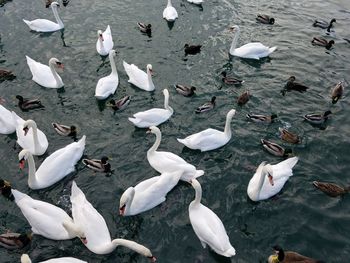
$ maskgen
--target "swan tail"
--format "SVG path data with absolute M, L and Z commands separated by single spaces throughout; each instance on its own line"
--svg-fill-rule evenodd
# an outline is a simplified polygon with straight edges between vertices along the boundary
M 15 201 L 16 203 L 20 201 L 22 199 L 26 197 L 27 197 L 27 195 L 15 189 L 12 189 L 12 193 L 15 199 Z
M 195 178 L 199 177 L 203 175 L 204 175 L 204 171 L 202 170 L 196 170 L 194 177 Z
M 30 21 L 23 19 L 23 22 L 27 24 L 29 27 L 31 25 L 31 21 Z
M 79 202 L 83 203 L 85 199 L 85 195 L 84 194 L 74 181 L 73 180 L 71 191 L 71 196 L 70 198 L 72 203 L 75 202 Z
M 230 257 L 234 256 L 236 253 L 235 249 L 231 246 L 231 247 L 222 254 L 223 256 Z
M 277 46 L 276 46 L 269 48 L 269 54 L 273 53 L 277 48 Z
M 183 144 L 188 147 L 187 144 L 187 143 L 185 139 L 178 139 L 177 137 L 177 141 L 182 144 Z
M 128 120 L 131 122 L 135 125 L 139 123 L 138 119 L 129 117 Z

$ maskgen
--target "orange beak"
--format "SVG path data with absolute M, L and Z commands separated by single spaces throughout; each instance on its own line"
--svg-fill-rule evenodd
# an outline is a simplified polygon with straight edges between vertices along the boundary
M 22 171 L 24 169 L 25 165 L 25 160 L 23 159 L 19 161 L 19 167 Z

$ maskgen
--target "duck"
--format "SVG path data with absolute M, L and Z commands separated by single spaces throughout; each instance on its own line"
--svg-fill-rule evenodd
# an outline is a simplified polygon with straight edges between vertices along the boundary
M 301 93 L 306 91 L 308 88 L 308 87 L 302 84 L 295 82 L 296 78 L 295 76 L 290 76 L 287 82 L 287 83 L 284 88 L 281 92 L 283 96 L 284 96 L 287 91 L 290 91 L 295 90 L 301 92 Z
M 195 233 L 199 239 L 204 249 L 207 245 L 216 252 L 216 253 L 226 257 L 230 257 L 235 256 L 236 252 L 234 248 L 231 244 L 228 236 L 224 226 L 222 222 L 218 216 L 210 209 L 202 204 L 201 205 L 202 193 L 202 189 L 200 184 L 197 179 L 192 179 L 190 182 L 195 191 L 195 198 L 190 204 L 188 209 L 189 213 L 190 222 Z
M 350 192 L 350 188 L 349 186 L 345 187 L 342 187 L 336 184 L 327 182 L 313 181 L 313 185 L 320 190 L 326 194 L 332 197 L 335 197 L 343 195 Z
M 51 21 L 46 19 L 37 19 L 30 21 L 23 19 L 24 22 L 28 25 L 31 30 L 38 32 L 52 32 L 60 30 L 64 28 L 64 25 L 58 14 L 57 9 L 60 5 L 56 2 L 52 2 L 50 5 L 51 8 L 57 23 Z
M 0 134 L 2 134 L 6 135 L 14 133 L 16 130 L 16 128 L 17 124 L 13 118 L 12 113 L 12 112 L 7 109 L 0 103 Z
M 325 122 L 329 117 L 330 113 L 331 114 L 333 113 L 329 110 L 328 110 L 321 114 L 317 113 L 318 114 L 307 114 L 303 116 L 305 120 L 313 124 L 321 124 Z
M 24 98 L 20 95 L 16 95 L 16 99 L 18 99 L 18 104 L 19 108 L 23 111 L 26 111 L 39 108 L 43 108 L 44 107 L 39 99 L 30 99 Z
M 323 29 L 329 29 L 333 27 L 333 23 L 337 22 L 336 21 L 336 20 L 334 17 L 329 23 L 323 20 L 316 19 L 313 24 L 314 27 L 319 27 Z
M 275 250 L 275 254 L 269 256 L 268 261 L 268 263 L 297 263 L 295 262 L 304 263 L 324 263 L 326 262 L 317 260 L 304 256 L 292 251 L 284 251 L 280 246 L 276 245 L 272 248 Z
M 144 246 L 133 241 L 119 238 L 112 240 L 110 234 L 108 227 L 104 218 L 93 206 L 86 198 L 85 195 L 73 180 L 70 199 L 72 204 L 72 214 L 74 222 L 68 221 L 63 223 L 63 225 L 68 231 L 73 232 L 80 229 L 85 235 L 85 242 L 82 243 L 92 252 L 99 255 L 108 254 L 114 251 L 117 246 L 124 246 L 148 258 L 154 263 L 156 259 L 150 250 Z
M 147 128 L 151 126 L 157 126 L 166 121 L 171 117 L 173 113 L 173 109 L 169 106 L 169 93 L 167 89 L 163 89 L 164 99 L 164 109 L 160 108 L 154 108 L 144 111 L 143 111 L 133 114 L 133 117 L 128 117 L 129 121 L 133 123 L 136 127 L 143 128 Z
M 272 123 L 278 116 L 275 114 L 269 115 L 271 116 L 266 115 L 254 114 L 247 114 L 246 117 L 250 120 L 257 123 Z
M 190 181 L 191 179 L 196 178 L 204 174 L 204 170 L 197 170 L 196 167 L 189 163 L 179 156 L 174 154 L 174 153 L 162 151 L 157 151 L 161 141 L 161 132 L 159 128 L 155 126 L 151 126 L 146 133 L 150 133 L 155 135 L 156 139 L 153 145 L 147 152 L 147 159 L 152 168 L 160 173 L 177 171 L 178 170 L 183 170 L 180 180 L 186 181 Z
M 318 37 L 314 37 L 312 41 L 311 40 L 312 45 L 315 45 L 325 47 L 329 50 L 335 43 L 334 40 L 327 41 L 326 39 Z
M 16 77 L 12 71 L 5 69 L 0 69 L 0 81 L 8 80 L 12 80 L 16 78 Z
M 224 71 L 220 74 L 224 77 L 222 77 L 222 81 L 226 84 L 231 85 L 240 85 L 244 83 L 244 80 L 238 79 L 234 77 L 227 76 L 227 72 L 225 71 Z
M 115 50 L 110 50 L 109 53 L 109 58 L 112 71 L 109 75 L 99 79 L 95 90 L 95 97 L 99 100 L 103 100 L 107 98 L 109 96 L 115 93 L 119 83 L 119 80 L 117 71 L 114 58 L 116 54 Z
M 163 18 L 167 20 L 169 22 L 173 22 L 178 18 L 178 14 L 176 10 L 172 5 L 172 1 L 170 0 L 168 0 L 166 8 L 163 11 Z
M 230 28 L 237 33 L 235 33 L 229 52 L 232 56 L 237 56 L 243 58 L 254 59 L 258 60 L 261 58 L 267 57 L 268 56 L 276 50 L 277 48 L 276 46 L 272 47 L 271 48 L 263 45 L 262 43 L 258 42 L 249 43 L 237 48 L 236 47 L 240 32 L 240 29 L 238 25 L 236 25 Z
M 78 142 L 74 142 L 62 148 L 57 150 L 45 159 L 40 166 L 36 172 L 33 156 L 29 151 L 25 149 L 20 152 L 18 156 L 20 167 L 23 170 L 26 161 L 28 161 L 29 170 L 28 175 L 28 186 L 34 190 L 43 189 L 51 186 L 62 179 L 69 174 L 75 170 L 75 166 L 82 156 L 85 148 L 85 142 L 86 136 L 84 135 Z
M 40 235 L 46 238 L 54 240 L 64 240 L 71 239 L 79 235 L 83 239 L 85 238 L 83 233 L 77 229 L 70 232 L 63 227 L 63 222 L 71 222 L 73 225 L 73 219 L 62 209 L 58 207 L 47 202 L 42 201 L 31 198 L 30 196 L 15 189 L 12 189 L 12 193 L 15 198 L 15 202 L 20 209 L 26 219 L 31 226 L 32 232 L 35 234 Z
M 189 55 L 188 54 L 192 55 L 196 55 L 194 54 L 200 53 L 202 45 L 190 45 L 186 43 L 184 46 L 185 56 Z
M 152 80 L 152 72 L 153 74 L 152 65 L 148 64 L 146 68 L 147 68 L 147 73 L 146 73 L 133 64 L 127 64 L 124 60 L 123 62 L 123 66 L 129 78 L 128 82 L 136 86 L 137 87 L 146 91 L 152 91 L 156 88 L 155 87 Z
M 175 90 L 180 94 L 186 97 L 189 97 L 194 95 L 195 93 L 196 87 L 192 86 L 189 86 L 177 84 L 175 86 Z
M 57 123 L 51 123 L 56 132 L 60 135 L 65 136 L 70 136 L 74 138 L 76 138 L 77 134 L 77 130 L 76 126 L 72 125 L 70 126 Z
M 51 258 L 51 259 L 39 262 L 37 263 L 87 263 L 89 262 L 85 261 L 75 258 L 71 257 L 62 257 L 58 258 Z M 21 263 L 32 263 L 32 262 L 30 258 L 27 254 L 22 254 L 21 259 Z
M 290 143 L 295 144 L 301 143 L 301 138 L 297 135 L 291 132 L 286 129 L 279 127 L 279 130 L 282 141 L 283 140 Z
M 12 112 L 13 119 L 16 123 L 16 127 L 17 143 L 24 149 L 26 149 L 31 152 L 31 154 L 39 156 L 44 154 L 48 147 L 48 141 L 46 136 L 41 130 L 37 128 L 37 125 L 35 121 L 30 119 L 25 121 L 16 114 L 17 113 Z
M 84 165 L 93 170 L 99 172 L 110 173 L 111 171 L 111 166 L 109 162 L 108 163 L 109 158 L 106 156 L 104 156 L 100 159 L 83 159 L 82 162 Z
M 214 108 L 216 104 L 216 96 L 213 96 L 211 99 L 211 101 L 207 102 L 200 106 L 195 110 L 195 113 L 200 113 L 208 111 Z
M 257 21 L 264 24 L 268 24 L 273 25 L 275 23 L 275 19 L 274 18 L 267 15 L 262 14 L 258 14 L 256 18 Z
M 261 139 L 261 142 L 263 146 L 267 151 L 273 155 L 280 157 L 288 157 L 292 154 L 292 150 L 290 149 L 285 149 L 281 146 L 276 143 L 263 139 Z
M 198 149 L 202 152 L 213 150 L 219 148 L 223 146 L 229 142 L 232 136 L 231 127 L 231 123 L 232 119 L 236 112 L 235 109 L 232 109 L 227 113 L 225 126 L 224 131 L 220 131 L 215 129 L 209 128 L 200 132 L 191 135 L 186 137 L 187 138 L 181 139 L 177 138 L 177 141 L 183 144 L 187 147 L 194 150 Z
M 108 104 L 106 104 L 107 106 L 112 107 L 112 109 L 116 111 L 118 110 L 122 110 L 126 108 L 126 107 L 130 102 L 130 96 L 128 95 L 116 101 L 113 99 L 110 100 Z
M 248 89 L 247 91 L 243 92 L 238 98 L 237 101 L 238 105 L 242 106 L 248 102 L 250 97 L 250 93 Z
M 182 170 L 171 172 L 165 172 L 158 176 L 153 177 L 145 180 L 139 183 L 134 187 L 130 187 L 126 190 L 125 190 L 120 199 L 119 208 L 119 214 L 122 216 L 129 216 L 136 215 L 149 210 L 157 206 L 162 203 L 166 200 L 166 195 L 176 186 L 180 179 L 183 172 Z
M 0 234 L 0 246 L 4 247 L 9 250 L 20 249 L 28 245 L 30 242 L 32 238 L 32 234 L 25 234 L 15 233 L 7 232 L 9 233 Z
M 103 32 L 100 30 L 97 31 L 98 37 L 98 39 L 96 43 L 96 49 L 98 53 L 102 56 L 107 56 L 113 48 L 114 44 L 111 32 L 110 26 L 108 25 L 105 31 Z
M 152 26 L 151 24 L 147 24 L 139 22 L 137 24 L 139 28 L 139 30 L 143 33 L 150 35 L 151 35 L 152 31 Z
M 249 182 L 247 190 L 248 197 L 253 201 L 260 201 L 265 200 L 275 195 L 280 192 L 286 182 L 293 174 L 292 170 L 298 161 L 298 157 L 292 157 L 274 165 L 266 164 L 266 162 L 262 162 L 257 169 L 255 173 Z
M 10 182 L 7 181 L 0 178 L 0 194 L 1 194 L 6 198 L 11 201 L 14 201 L 14 197 L 13 197 L 12 193 L 11 189 L 12 190 Z
M 332 104 L 333 104 L 337 103 L 340 98 L 342 97 L 344 90 L 344 86 L 342 81 L 341 81 L 337 83 L 332 90 L 331 96 L 332 98 Z
M 57 73 L 55 69 L 55 67 L 62 69 L 64 68 L 64 66 L 62 62 L 61 62 L 56 58 L 51 58 L 49 61 L 49 66 L 42 64 L 41 63 L 34 60 L 28 56 L 26 56 L 27 62 L 27 63 L 32 74 L 32 80 L 41 86 L 48 88 L 62 88 L 64 85 L 61 78 Z

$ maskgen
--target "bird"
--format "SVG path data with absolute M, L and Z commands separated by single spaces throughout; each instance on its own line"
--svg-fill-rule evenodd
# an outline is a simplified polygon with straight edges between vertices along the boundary
M 51 259 L 39 262 L 40 263 L 87 263 L 87 262 L 76 258 L 70 257 L 61 257 L 59 258 L 51 258 Z M 31 259 L 30 258 L 27 254 L 22 254 L 21 259 L 21 263 L 32 263 Z
M 298 161 L 298 157 L 292 157 L 274 165 L 266 164 L 266 162 L 262 162 L 257 169 L 255 173 L 249 182 L 247 190 L 248 197 L 253 201 L 259 201 L 267 199 L 275 195 L 280 192 L 286 182 L 293 174 L 292 170 Z
M 243 81 L 245 80 L 241 80 L 234 77 L 227 76 L 227 72 L 225 71 L 224 71 L 220 74 L 224 77 L 222 77 L 222 81 L 226 84 L 231 85 L 240 85 L 245 82 Z
M 327 29 L 328 32 L 333 26 L 333 23 L 337 22 L 336 21 L 336 20 L 334 17 L 329 23 L 323 20 L 316 19 L 313 24 L 314 27 L 319 27 L 323 29 Z
M 189 86 L 177 84 L 175 86 L 175 90 L 180 94 L 186 97 L 193 96 L 195 93 L 196 87 L 192 86 Z
M 342 187 L 336 184 L 327 182 L 313 181 L 313 185 L 320 190 L 326 194 L 332 197 L 335 197 L 343 195 L 350 192 L 350 186 L 344 187 Z
M 264 24 L 268 24 L 273 25 L 275 23 L 275 19 L 274 18 L 267 15 L 262 14 L 258 14 L 256 18 L 257 21 Z
M 182 175 L 180 179 L 184 181 L 189 181 L 194 178 L 204 175 L 204 170 L 197 170 L 196 167 L 188 163 L 183 159 L 174 153 L 162 151 L 157 151 L 161 141 L 161 132 L 157 126 L 151 126 L 147 132 L 148 133 L 156 134 L 156 139 L 153 145 L 147 152 L 147 159 L 152 168 L 153 168 L 160 173 L 177 171 L 181 169 L 183 171 Z
M 272 247 L 275 251 L 275 254 L 269 256 L 268 261 L 268 263 L 317 263 L 324 263 L 326 262 L 317 260 L 304 256 L 292 251 L 284 251 L 280 246 L 276 245 Z
M 254 122 L 261 123 L 272 123 L 278 116 L 275 114 L 269 115 L 271 116 L 266 115 L 252 114 L 247 114 L 246 117 L 252 121 Z
M 334 40 L 327 41 L 326 39 L 319 37 L 314 37 L 312 41 L 311 40 L 312 45 L 315 45 L 324 47 L 329 50 L 335 43 Z
M 139 22 L 137 24 L 139 28 L 139 30 L 143 33 L 148 34 L 146 35 L 151 35 L 152 32 L 152 28 L 151 24 L 147 24 Z
M 52 2 L 50 5 L 51 8 L 57 23 L 51 21 L 46 19 L 37 19 L 30 21 L 23 19 L 24 22 L 28 25 L 31 30 L 39 32 L 52 32 L 60 30 L 64 28 L 64 25 L 58 14 L 57 9 L 60 5 L 56 2 Z
M 201 5 L 203 2 L 203 0 L 187 0 L 187 2 L 198 5 Z
M 30 99 L 24 98 L 20 95 L 16 95 L 16 97 L 18 100 L 18 104 L 19 108 L 23 111 L 26 111 L 39 108 L 43 108 L 44 107 L 39 99 Z
M 152 72 L 153 74 L 152 65 L 148 64 L 146 68 L 147 73 L 146 73 L 133 64 L 129 64 L 124 61 L 123 62 L 123 66 L 129 78 L 128 82 L 136 86 L 141 89 L 145 90 L 146 91 L 153 91 L 155 88 L 152 78 Z
M 66 136 L 70 136 L 74 138 L 75 139 L 77 135 L 77 130 L 76 126 L 72 125 L 70 126 L 57 123 L 52 123 L 52 125 L 55 130 L 59 135 Z
M 177 141 L 183 144 L 187 147 L 194 150 L 198 149 L 202 152 L 213 150 L 222 147 L 230 141 L 232 135 L 231 128 L 231 123 L 232 119 L 236 112 L 233 108 L 227 113 L 225 126 L 224 131 L 220 131 L 215 129 L 209 128 L 200 132 L 190 135 L 183 139 L 177 139 Z
M 84 165 L 93 170 L 99 172 L 110 173 L 111 171 L 111 166 L 109 162 L 108 163 L 109 158 L 106 156 L 104 156 L 100 159 L 83 159 L 82 161 Z
M 242 106 L 248 102 L 250 97 L 250 93 L 249 90 L 247 90 L 241 94 L 238 98 L 237 101 L 238 105 Z
M 111 107 L 112 107 L 112 109 L 116 111 L 118 110 L 122 110 L 126 108 L 126 107 L 130 102 L 130 96 L 128 95 L 116 101 L 113 99 L 110 100 L 108 104 L 105 105 Z
M 163 11 L 163 18 L 167 20 L 169 22 L 173 22 L 178 18 L 178 14 L 176 10 L 172 5 L 172 4 L 171 0 L 169 0 L 167 1 L 167 5 L 166 7 Z
M 0 194 L 1 194 L 6 198 L 11 201 L 14 201 L 14 196 L 12 195 L 12 191 L 10 190 L 12 190 L 10 182 L 7 181 L 0 178 Z
M 110 26 L 108 25 L 105 31 L 103 32 L 100 30 L 97 31 L 98 37 L 98 39 L 96 43 L 96 49 L 98 53 L 102 56 L 106 56 L 110 54 L 109 53 L 113 48 L 114 44 L 111 32 Z
M 280 133 L 281 139 L 285 141 L 293 144 L 297 144 L 301 142 L 301 138 L 297 135 L 291 132 L 286 129 L 279 127 L 279 131 Z
M 305 120 L 313 124 L 321 124 L 325 122 L 329 117 L 330 113 L 331 114 L 333 113 L 329 110 L 328 110 L 321 114 L 317 113 L 318 114 L 307 114 L 303 116 Z
M 281 157 L 288 157 L 292 154 L 292 150 L 290 149 L 285 149 L 281 146 L 273 142 L 263 139 L 261 139 L 261 142 L 263 146 L 267 151 L 273 155 Z
M 196 55 L 194 54 L 200 53 L 202 45 L 190 45 L 186 43 L 184 46 L 185 56 L 189 55 L 188 54 L 192 55 Z
M 228 236 L 224 226 L 222 222 L 218 216 L 210 209 L 202 204 L 201 205 L 202 193 L 202 189 L 200 183 L 196 179 L 192 179 L 190 182 L 195 191 L 195 198 L 190 204 L 188 209 L 190 221 L 193 229 L 195 233 L 199 239 L 204 249 L 208 244 L 216 253 L 226 257 L 232 257 L 237 253 L 231 244 Z
M 284 96 L 287 91 L 290 91 L 295 90 L 301 92 L 305 92 L 308 88 L 308 87 L 302 84 L 295 82 L 296 78 L 295 76 L 290 76 L 284 88 L 281 92 L 283 96 Z
M 12 71 L 4 69 L 0 69 L 0 81 L 8 80 L 12 80 L 16 78 L 16 77 Z
M 2 105 L 1 104 L 4 101 L 1 97 L 0 101 L 0 124 L 1 122 L 0 129 L 0 134 L 10 134 L 15 132 L 16 130 L 17 123 L 13 117 L 12 112 L 7 109 Z
M 232 27 L 231 26 L 231 30 L 236 33 L 234 36 L 229 52 L 232 56 L 237 56 L 243 58 L 254 59 L 258 60 L 261 58 L 269 56 L 269 55 L 275 51 L 277 47 L 275 46 L 271 48 L 263 45 L 262 43 L 258 42 L 254 42 L 246 44 L 238 48 L 236 48 L 236 46 L 240 32 L 240 27 L 236 25 Z
M 213 96 L 211 99 L 211 101 L 207 102 L 200 106 L 195 110 L 195 113 L 200 113 L 208 111 L 214 108 L 216 104 L 216 96 Z
M 332 102 L 333 104 L 337 103 L 340 98 L 342 97 L 344 90 L 344 88 L 343 81 L 341 81 L 337 83 L 332 90 L 331 96 L 332 98 Z
M 30 242 L 32 238 L 32 234 L 25 234 L 6 232 L 8 233 L 0 234 L 0 246 L 4 247 L 9 250 L 20 249 L 28 245 Z

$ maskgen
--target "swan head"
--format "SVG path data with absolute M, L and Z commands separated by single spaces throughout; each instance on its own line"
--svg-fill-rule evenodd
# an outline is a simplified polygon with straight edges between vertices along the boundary
M 161 134 L 161 132 L 159 128 L 155 126 L 150 126 L 146 133 L 152 133 L 158 135 L 156 134 Z
M 23 123 L 23 127 L 24 135 L 26 136 L 29 130 L 29 128 L 36 129 L 37 127 L 36 123 L 34 123 L 36 122 L 32 120 L 28 120 Z
M 235 109 L 231 109 L 227 114 L 227 118 L 230 119 L 232 119 L 236 112 L 236 110 Z
M 229 29 L 231 32 L 239 32 L 240 30 L 239 26 L 237 25 L 233 25 L 235 26 L 230 26 Z
M 62 223 L 63 227 L 68 231 L 66 232 L 72 233 L 76 236 L 81 240 L 83 244 L 87 244 L 88 242 L 85 236 L 85 234 L 82 229 L 72 222 L 66 221 L 65 221 Z
M 21 259 L 21 263 L 31 263 L 32 262 L 29 256 L 27 255 L 29 254 L 22 254 Z
M 59 3 L 57 2 L 52 2 L 50 5 L 51 8 L 55 8 L 60 7 Z
M 152 65 L 151 64 L 147 64 L 146 68 L 147 70 L 147 74 L 149 71 L 152 76 L 153 76 L 153 72 Z
M 25 162 L 28 158 L 30 154 L 30 152 L 28 150 L 24 149 L 18 154 L 19 163 L 19 167 L 20 169 L 24 169 L 25 163 Z
M 63 63 L 56 58 L 51 58 L 49 61 L 49 65 L 52 65 L 58 67 L 56 68 L 61 68 L 63 71 L 64 67 Z
M 120 199 L 119 210 L 119 214 L 123 216 L 129 212 L 127 211 L 125 210 L 128 209 L 129 206 L 128 205 L 132 200 L 135 194 L 135 190 L 134 187 L 129 187 L 122 195 Z
M 164 97 L 165 97 L 169 98 L 169 93 L 168 89 L 164 89 L 163 92 Z
M 112 49 L 112 50 L 109 51 L 109 56 L 111 56 L 115 57 L 116 55 L 116 51 Z
M 269 181 L 269 183 L 273 186 L 274 186 L 273 175 L 273 170 L 271 165 L 269 164 L 268 164 L 263 167 L 263 171 L 261 172 L 265 173 L 266 176 L 267 174 Z

